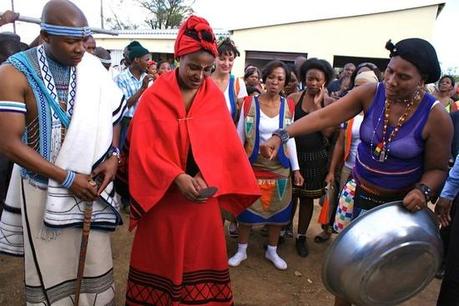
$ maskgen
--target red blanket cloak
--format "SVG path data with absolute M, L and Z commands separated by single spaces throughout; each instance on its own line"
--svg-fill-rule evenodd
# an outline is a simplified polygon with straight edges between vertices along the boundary
M 170 188 L 176 188 L 173 182 L 178 174 L 185 172 L 188 151 L 191 146 L 195 160 L 207 184 L 219 188 L 216 196 L 221 207 L 235 215 L 239 214 L 259 197 L 259 191 L 253 171 L 250 165 L 226 106 L 223 94 L 210 78 L 206 78 L 197 93 L 190 109 L 186 112 L 175 72 L 160 77 L 142 96 L 129 132 L 129 188 L 132 200 L 131 213 L 131 227 L 135 226 L 135 221 L 155 206 Z

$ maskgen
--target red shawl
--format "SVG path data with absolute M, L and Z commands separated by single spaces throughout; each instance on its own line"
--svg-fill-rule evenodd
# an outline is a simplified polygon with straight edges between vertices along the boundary
M 236 216 L 254 202 L 260 195 L 255 177 L 226 106 L 223 94 L 210 78 L 206 78 L 199 89 L 187 115 L 177 80 L 176 72 L 162 76 L 143 94 L 130 128 L 129 137 L 129 188 L 132 201 L 131 210 L 131 226 L 135 226 L 135 221 L 155 206 L 169 190 L 173 192 L 181 192 L 175 187 L 174 178 L 185 171 L 188 151 L 191 144 L 194 158 L 207 184 L 218 188 L 217 197 L 221 206 Z

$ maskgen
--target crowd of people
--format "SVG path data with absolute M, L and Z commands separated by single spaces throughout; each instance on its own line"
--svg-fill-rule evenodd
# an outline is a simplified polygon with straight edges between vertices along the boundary
M 40 35 L 29 45 L 22 43 L 19 36 L 5 32 L 0 33 L 0 159 L 0 197 L 2 213 L 0 224 L 0 252 L 25 257 L 25 297 L 29 305 L 73 305 L 77 286 L 80 305 L 114 305 L 114 285 L 110 235 L 122 222 L 122 211 L 130 216 L 129 230 L 135 230 L 126 293 L 126 305 L 234 304 L 229 269 L 245 263 L 252 227 L 257 226 L 266 231 L 265 258 L 280 270 L 287 270 L 288 264 L 277 247 L 294 236 L 297 256 L 308 257 L 307 233 L 313 214 L 315 201 L 320 203 L 320 221 L 323 231 L 313 238 L 314 243 L 324 243 L 365 212 L 387 202 L 398 200 L 413 213 L 433 203 L 440 222 L 445 248 L 444 263 L 437 276 L 443 279 L 438 305 L 459 305 L 459 244 L 459 219 L 455 201 L 459 188 L 459 98 L 454 76 L 442 75 L 435 49 L 424 39 L 411 38 L 385 44 L 391 58 L 386 67 L 378 67 L 372 63 L 347 63 L 339 73 L 325 59 L 297 57 L 292 64 L 273 59 L 263 67 L 247 65 L 241 78 L 231 73 L 240 53 L 231 38 L 217 39 L 206 19 L 191 16 L 180 26 L 174 48 L 175 63 L 152 58 L 151 52 L 137 41 L 130 42 L 124 49 L 122 62 L 114 68 L 109 51 L 97 45 L 82 11 L 69 0 L 50 0 L 43 9 Z M 79 249 L 84 225 L 91 226 L 87 248 Z M 19 16 L 7 10 L 0 19 L 0 26 L 15 21 Z M 235 254 L 227 254 L 225 236 L 238 245 Z M 335 306 L 350 305 L 345 297 L 336 297 Z

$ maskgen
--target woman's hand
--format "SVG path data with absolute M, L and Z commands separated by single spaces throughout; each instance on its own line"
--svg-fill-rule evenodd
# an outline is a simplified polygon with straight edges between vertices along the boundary
M 281 144 L 281 140 L 280 137 L 276 136 L 272 136 L 271 138 L 267 140 L 264 144 L 260 145 L 260 152 L 262 155 L 264 157 L 271 160 L 276 157 L 278 151 Z
M 75 179 L 69 189 L 76 197 L 84 201 L 91 202 L 97 199 L 98 195 L 97 190 L 97 184 L 92 180 L 91 176 L 87 175 L 81 174 L 76 173 Z
M 324 180 L 328 187 L 329 186 L 333 186 L 335 180 L 335 176 L 334 172 L 331 172 L 331 171 L 326 175 L 325 180 Z
M 321 109 L 322 107 L 322 101 L 324 100 L 325 92 L 325 88 L 323 84 L 322 87 L 318 90 L 313 99 L 314 104 L 316 109 Z
M 100 195 L 110 182 L 114 180 L 115 178 L 118 167 L 119 161 L 118 163 L 118 158 L 115 156 L 111 156 L 111 157 L 107 159 L 103 162 L 97 167 L 93 170 L 92 175 L 93 178 L 98 178 L 98 182 L 97 182 L 99 186 L 97 191 L 98 195 Z M 102 179 L 102 181 L 99 180 Z
M 448 199 L 440 197 L 435 205 L 435 212 L 442 227 L 444 227 L 448 226 L 451 222 L 451 215 L 450 213 L 452 205 L 452 201 Z
M 416 212 L 428 206 L 427 205 L 424 194 L 418 189 L 413 189 L 405 196 L 403 200 L 403 204 L 406 208 L 412 212 Z
M 299 170 L 294 170 L 293 173 L 293 182 L 295 186 L 302 186 L 304 183 L 304 179 Z
M 150 82 L 154 80 L 154 76 L 150 74 L 146 74 L 148 75 L 145 75 L 144 79 L 143 79 L 141 88 L 145 90 L 146 89 L 148 88 Z
M 203 178 L 199 172 L 195 177 L 192 177 L 186 173 L 182 173 L 175 178 L 175 183 L 178 187 L 180 191 L 188 200 L 193 201 L 197 201 L 202 202 L 208 199 L 199 198 L 199 190 L 207 188 L 207 185 Z
M 207 188 L 208 186 L 203 177 L 202 176 L 201 172 L 198 172 L 193 179 L 193 183 L 195 187 L 198 192 L 203 189 Z

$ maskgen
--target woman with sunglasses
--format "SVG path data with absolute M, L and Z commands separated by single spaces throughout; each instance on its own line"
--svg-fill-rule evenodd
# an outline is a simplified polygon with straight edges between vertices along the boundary
M 429 42 L 418 38 L 411 38 L 400 41 L 395 45 L 389 41 L 385 46 L 390 52 L 390 61 L 386 69 L 383 82 L 376 84 L 366 84 L 354 89 L 338 101 L 297 121 L 285 129 L 276 131 L 273 137 L 264 144 L 261 149 L 265 157 L 274 157 L 281 143 L 286 141 L 290 138 L 320 130 L 348 120 L 363 111 L 364 117 L 360 130 L 360 144 L 358 145 L 356 159 L 352 174 L 355 184 L 355 195 L 349 199 L 354 201 L 353 217 L 387 202 L 401 200 L 405 208 L 413 212 L 425 209 L 435 192 L 439 190 L 447 175 L 452 136 L 452 125 L 444 108 L 434 97 L 424 91 L 425 84 L 435 82 L 439 79 L 441 71 L 435 50 Z M 351 305 L 342 297 L 336 297 L 335 305 Z M 318 95 L 323 95 L 323 89 Z

